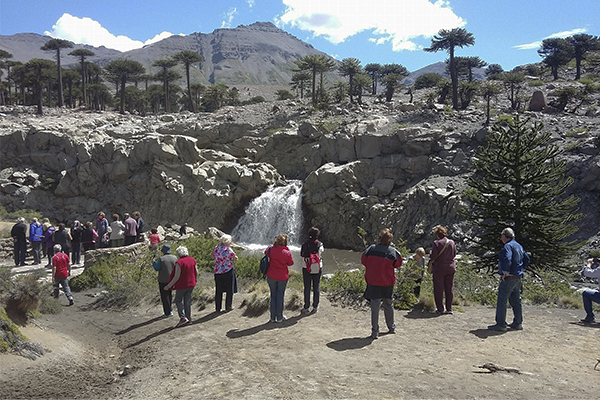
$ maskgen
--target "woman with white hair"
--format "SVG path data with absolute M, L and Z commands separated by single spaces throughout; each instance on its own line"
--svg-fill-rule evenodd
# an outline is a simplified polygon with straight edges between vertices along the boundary
M 232 236 L 225 234 L 220 238 L 219 243 L 214 249 L 212 256 L 215 261 L 214 273 L 215 283 L 215 306 L 217 312 L 221 312 L 223 293 L 226 293 L 225 312 L 233 310 L 232 303 L 233 295 L 237 290 L 237 280 L 233 262 L 238 260 L 237 256 L 230 246 L 232 242 Z
M 191 324 L 191 299 L 193 290 L 196 285 L 198 272 L 196 266 L 196 260 L 189 256 L 188 250 L 186 246 L 180 246 L 175 250 L 179 258 L 174 267 L 169 279 L 169 283 L 165 286 L 165 290 L 176 290 L 175 301 L 180 319 L 176 327 Z

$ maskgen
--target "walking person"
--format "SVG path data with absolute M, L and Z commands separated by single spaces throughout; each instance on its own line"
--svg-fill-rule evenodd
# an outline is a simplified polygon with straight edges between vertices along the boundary
M 72 255 L 71 260 L 73 265 L 78 265 L 81 261 L 81 248 L 82 236 L 83 228 L 81 224 L 77 219 L 73 223 L 70 234 L 71 234 Z
M 69 302 L 69 306 L 73 305 L 74 303 L 73 297 L 69 285 L 68 278 L 71 274 L 71 264 L 68 255 L 62 252 L 62 248 L 60 244 L 55 244 L 53 248 L 54 255 L 52 259 L 52 274 L 54 282 L 54 296 L 57 300 L 59 297 L 59 285 L 61 286 Z
M 34 265 L 38 265 L 41 264 L 42 251 L 41 248 L 42 247 L 43 229 L 42 225 L 35 217 L 31 219 L 31 223 L 29 229 L 29 241 L 32 246 L 34 261 Z
M 361 262 L 365 267 L 365 279 L 367 286 L 364 297 L 370 301 L 371 313 L 371 322 L 372 328 L 370 338 L 375 339 L 379 338 L 379 312 L 382 301 L 388 333 L 393 334 L 396 332 L 396 326 L 394 320 L 394 312 L 392 299 L 393 295 L 393 289 L 396 282 L 395 268 L 400 268 L 402 264 L 402 257 L 398 250 L 392 246 L 393 236 L 391 230 L 386 228 L 379 233 L 379 244 L 375 244 L 368 247 L 361 256 Z
M 454 241 L 447 238 L 447 228 L 443 226 L 437 226 L 434 231 L 434 235 L 437 239 L 433 243 L 430 258 L 432 265 L 434 299 L 436 306 L 436 314 L 453 314 L 452 304 L 453 300 L 453 289 L 454 277 L 456 270 L 455 258 L 456 254 L 456 247 Z M 444 294 L 445 296 L 445 312 L 444 309 Z
M 222 312 L 222 307 L 223 293 L 225 293 L 225 312 L 229 312 L 233 309 L 232 302 L 233 298 L 233 294 L 237 292 L 237 279 L 234 267 L 234 262 L 238 260 L 237 254 L 231 249 L 232 237 L 226 234 L 220 238 L 219 243 L 213 250 L 212 256 L 215 261 L 214 271 L 215 287 L 215 308 L 217 312 Z
M 317 227 L 311 227 L 308 233 L 308 239 L 302 244 L 300 253 L 303 258 L 304 263 L 302 271 L 303 275 L 304 293 L 304 305 L 301 311 L 302 314 L 307 314 L 310 312 L 317 313 L 320 299 L 320 281 L 323 267 L 321 255 L 324 249 L 323 244 L 318 239 L 320 231 Z M 310 301 L 311 285 L 313 294 L 312 311 L 309 311 Z
M 289 272 L 288 267 L 294 264 L 293 258 L 291 253 L 287 246 L 288 242 L 288 234 L 279 234 L 275 239 L 273 245 L 265 250 L 265 254 L 269 253 L 269 267 L 267 271 L 267 280 L 270 290 L 270 322 L 283 322 L 288 318 L 283 314 L 284 304 L 284 298 L 286 287 L 289 277 Z
M 501 277 L 498 289 L 495 324 L 487 327 L 490 330 L 506 332 L 509 327 L 514 330 L 522 330 L 523 315 L 521 299 L 523 270 L 530 264 L 530 258 L 523 248 L 515 239 L 515 235 L 512 229 L 507 227 L 502 232 L 501 239 L 504 244 L 503 248 L 499 256 L 498 270 Z M 513 310 L 514 318 L 512 324 L 506 324 L 507 300 Z
M 14 246 L 14 256 L 15 266 L 24 266 L 26 265 L 25 261 L 27 249 L 27 233 L 28 229 L 24 218 L 20 217 L 15 225 L 14 224 L 11 230 L 11 237 L 13 238 Z
M 191 323 L 191 299 L 193 290 L 196 285 L 198 272 L 196 266 L 196 260 L 189 256 L 187 247 L 183 246 L 179 246 L 176 251 L 179 258 L 175 264 L 169 278 L 169 281 L 165 287 L 165 290 L 176 290 L 175 302 L 180 320 L 176 326 L 177 328 Z
M 159 291 L 164 312 L 163 317 L 169 317 L 173 315 L 172 310 L 172 290 L 166 290 L 165 287 L 168 283 L 175 264 L 177 261 L 177 257 L 171 253 L 171 246 L 168 244 L 163 245 L 161 250 L 164 255 L 157 259 L 155 255 L 153 258 L 152 263 L 153 268 L 158 272 L 158 277 Z

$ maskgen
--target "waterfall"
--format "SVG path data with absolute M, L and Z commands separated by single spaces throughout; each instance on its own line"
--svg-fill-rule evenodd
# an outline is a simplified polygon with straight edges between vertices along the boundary
M 245 244 L 256 244 L 265 245 L 272 244 L 275 237 L 279 234 L 284 233 L 288 234 L 288 245 L 300 245 L 300 231 L 303 225 L 302 204 L 302 181 L 293 181 L 286 186 L 271 186 L 261 195 L 253 200 L 247 207 L 245 212 L 232 232 L 233 239 L 237 242 Z

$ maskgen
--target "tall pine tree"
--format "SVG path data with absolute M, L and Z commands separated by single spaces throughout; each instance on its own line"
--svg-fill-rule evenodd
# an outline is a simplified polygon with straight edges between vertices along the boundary
M 483 263 L 479 266 L 493 270 L 497 264 L 497 254 L 501 247 L 500 235 L 503 228 L 511 227 L 515 230 L 516 239 L 531 256 L 531 264 L 528 268 L 533 271 L 551 270 L 565 272 L 569 270 L 564 261 L 580 247 L 582 243 L 566 240 L 579 229 L 573 224 L 584 216 L 578 211 L 578 197 L 565 195 L 566 189 L 574 180 L 566 175 L 566 162 L 558 158 L 562 151 L 558 146 L 551 144 L 551 133 L 542 131 L 543 125 L 539 123 L 529 124 L 529 118 L 523 121 L 517 116 L 495 124 L 487 138 L 487 146 L 479 148 L 473 162 L 474 173 L 469 180 L 466 195 L 472 205 L 465 215 L 469 221 L 479 228 L 476 246 Z

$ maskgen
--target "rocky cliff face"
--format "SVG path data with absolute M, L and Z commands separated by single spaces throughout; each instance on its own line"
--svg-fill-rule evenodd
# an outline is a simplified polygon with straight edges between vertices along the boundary
M 431 243 L 431 227 L 444 223 L 462 247 L 475 229 L 466 225 L 457 214 L 463 205 L 461 194 L 470 171 L 470 159 L 478 145 L 484 144 L 487 131 L 482 128 L 483 111 L 471 110 L 447 115 L 441 110 L 399 111 L 412 108 L 373 103 L 360 107 L 341 107 L 325 112 L 315 112 L 301 104 L 288 101 L 222 109 L 214 114 L 182 114 L 142 117 L 103 113 L 51 110 L 49 115 L 40 118 L 25 108 L 3 108 L 0 125 L 0 202 L 9 209 L 33 208 L 59 220 L 91 220 L 100 209 L 109 214 L 140 210 L 148 225 L 186 222 L 201 232 L 211 225 L 230 232 L 248 203 L 272 184 L 281 185 L 288 179 L 302 179 L 307 224 L 321 227 L 323 239 L 329 247 L 361 249 L 362 244 L 357 231 L 359 226 L 368 232 L 372 241 L 382 227 L 389 227 L 412 248 Z M 600 210 L 600 160 L 595 140 L 599 133 L 597 116 L 561 116 L 529 112 L 526 116 L 545 123 L 555 141 L 569 149 L 565 155 L 575 183 L 569 190 L 582 198 L 581 210 L 587 215 L 580 225 L 579 238 L 595 238 Z

